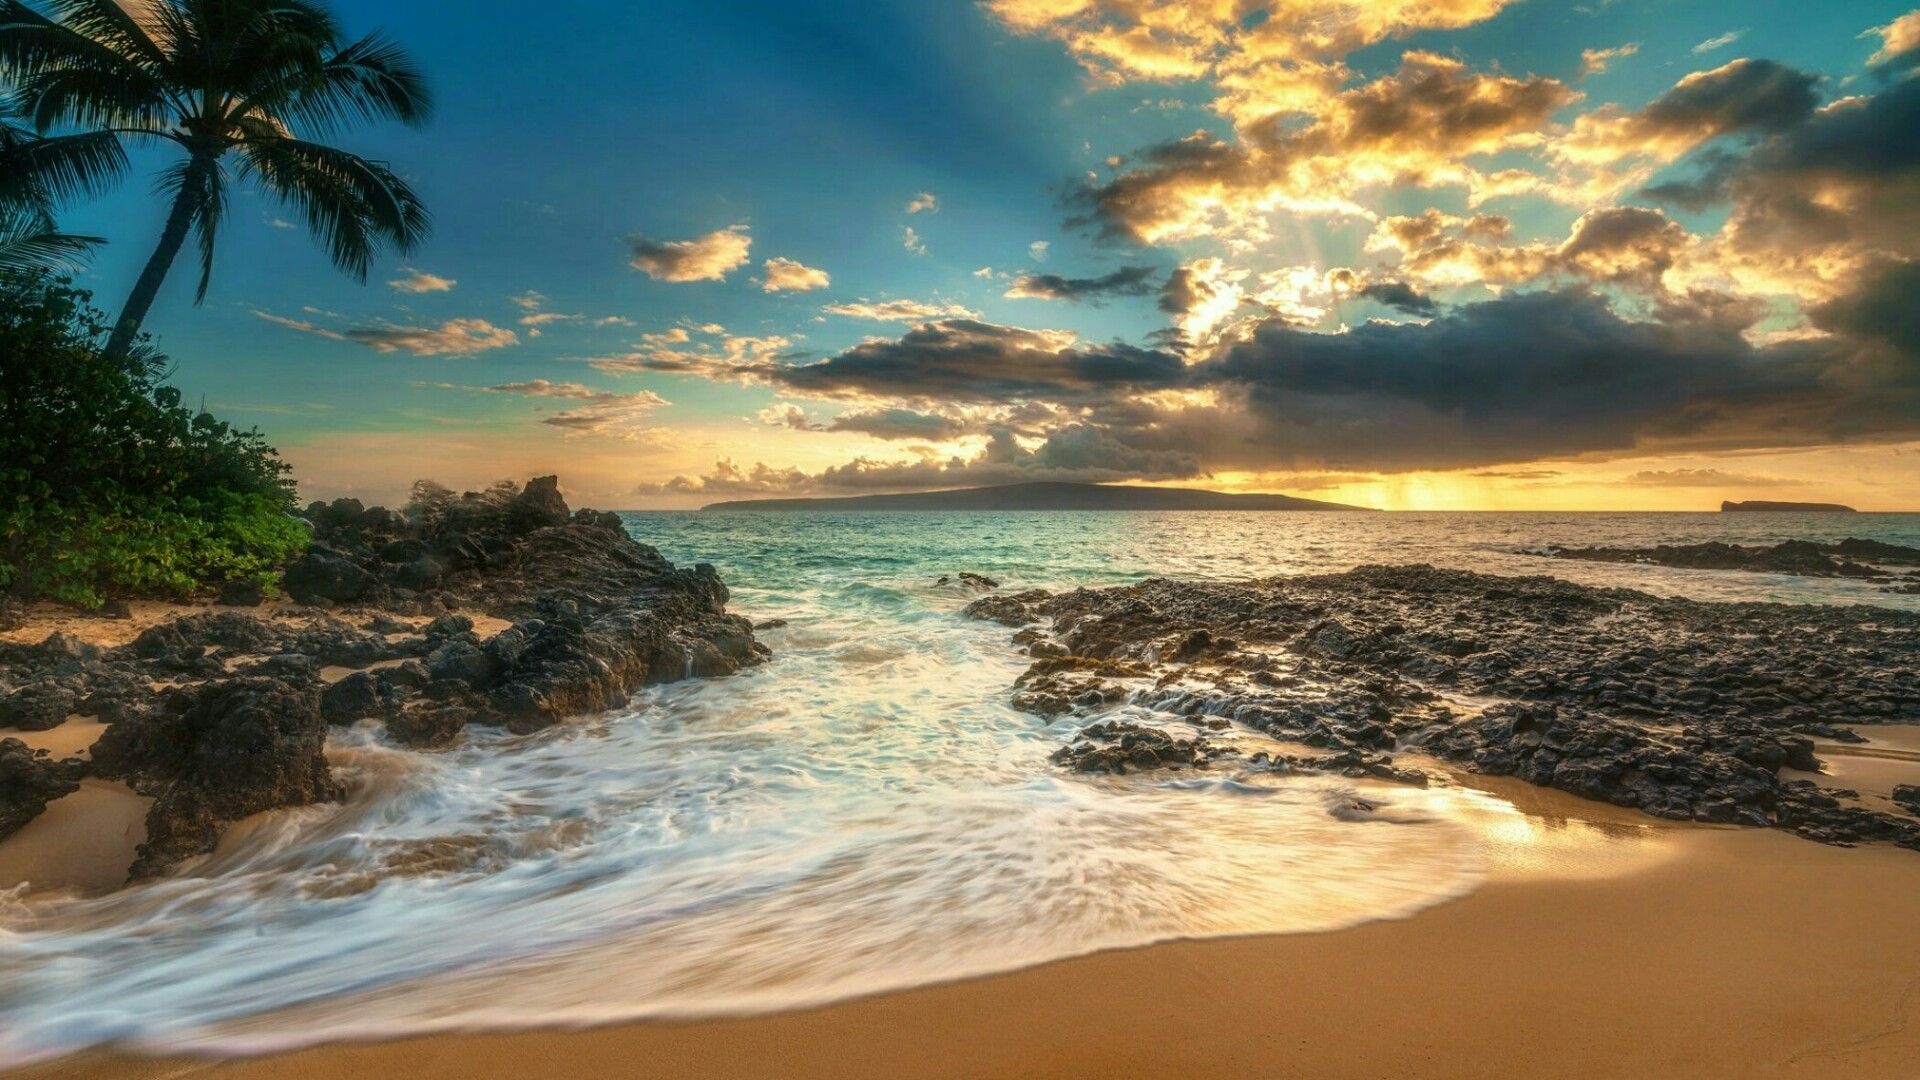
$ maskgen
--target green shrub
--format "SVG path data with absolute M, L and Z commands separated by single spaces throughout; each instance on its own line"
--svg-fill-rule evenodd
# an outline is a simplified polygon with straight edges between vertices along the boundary
M 244 579 L 272 588 L 280 564 L 307 544 L 306 528 L 289 515 L 295 503 L 287 467 L 260 435 L 182 406 L 179 391 L 165 384 L 166 362 L 144 349 L 119 362 L 103 356 L 104 323 L 87 294 L 46 275 L 0 275 L 0 588 L 17 597 L 47 597 L 93 606 L 114 594 L 183 596 L 221 582 Z

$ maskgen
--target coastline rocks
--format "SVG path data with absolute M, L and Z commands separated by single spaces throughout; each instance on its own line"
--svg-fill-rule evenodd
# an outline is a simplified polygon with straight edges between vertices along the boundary
M 373 575 L 354 562 L 331 550 L 315 546 L 292 561 L 285 570 L 283 582 L 289 596 L 298 602 L 312 604 L 317 602 L 344 603 L 359 599 L 373 587 L 376 580 Z
M 1850 538 L 1833 544 L 1791 539 L 1771 546 L 1744 546 L 1715 542 L 1635 548 L 1594 547 L 1576 548 L 1551 547 L 1544 551 L 1524 552 L 1554 558 L 1602 562 L 1651 564 L 1681 568 L 1731 570 L 1823 577 L 1884 578 L 1892 576 L 1888 571 L 1856 560 L 1888 565 L 1920 566 L 1920 549 L 1876 541 Z
M 1533 577 L 1513 578 L 1404 566 L 1238 583 L 1151 581 L 1132 586 L 1024 596 L 1013 606 L 989 596 L 968 609 L 978 617 L 1025 626 L 1016 636 L 1032 655 L 1047 657 L 1015 686 L 1016 696 L 1050 694 L 1020 705 L 1049 713 L 1102 706 L 1070 695 L 1065 673 L 1124 663 L 1155 681 L 1127 697 L 1134 709 L 1236 725 L 1324 752 L 1278 758 L 1293 767 L 1417 782 L 1418 773 L 1394 765 L 1393 755 L 1414 749 L 1478 772 L 1507 775 L 1667 818 L 1778 827 L 1833 844 L 1883 839 L 1920 849 L 1920 823 L 1860 804 L 1853 795 L 1782 775 L 1782 770 L 1819 772 L 1811 735 L 1858 738 L 1841 725 L 1920 722 L 1920 615 L 1873 608 L 1701 603 Z
M 1081 773 L 1107 773 L 1119 775 L 1155 769 L 1202 766 L 1219 751 L 1202 736 L 1182 739 L 1151 727 L 1120 721 L 1103 721 L 1082 729 L 1076 741 L 1057 750 L 1050 758 L 1054 763 Z
M 217 607 L 147 628 L 124 647 L 104 650 L 56 633 L 34 647 L 0 643 L 0 728 L 49 728 L 76 714 L 108 723 L 87 761 L 45 763 L 14 740 L 0 757 L 0 819 L 22 825 L 82 774 L 122 780 L 155 800 L 132 877 L 149 877 L 213 848 L 227 825 L 252 813 L 339 799 L 324 753 L 330 726 L 380 722 L 393 743 L 417 749 L 439 749 L 458 741 L 469 723 L 503 725 L 521 733 L 624 704 L 646 684 L 733 673 L 768 656 L 747 619 L 726 612 L 729 593 L 711 566 L 676 568 L 652 548 L 633 540 L 616 514 L 569 510 L 553 477 L 448 500 L 430 515 L 414 517 L 344 499 L 312 504 L 305 513 L 318 541 L 285 570 L 287 592 L 313 609 L 266 614 Z M 507 623 L 483 636 L 455 607 Z M 330 684 L 321 677 L 326 667 L 353 669 Z M 351 623 L 333 613 L 352 607 Z
M 220 606 L 253 608 L 261 606 L 266 600 L 264 589 L 257 581 L 233 580 L 223 584 L 215 602 Z
M 1030 590 L 1018 593 L 990 595 L 972 602 L 962 611 L 965 616 L 999 623 L 1011 627 L 1020 627 L 1039 621 L 1037 605 L 1048 599 L 1050 594 L 1042 590 Z
M 47 804 L 78 789 L 82 763 L 71 759 L 55 762 L 45 750 L 35 751 L 18 739 L 0 739 L 0 841 L 13 834 L 45 810 Z
M 226 824 L 259 811 L 337 800 L 343 791 L 331 775 L 324 753 L 327 725 L 320 712 L 320 691 L 315 681 L 248 676 L 168 692 L 157 710 L 110 726 L 93 748 L 93 768 L 98 775 L 127 782 L 136 792 L 156 798 L 147 818 L 148 837 L 138 850 L 130 876 L 135 880 L 154 876 L 178 860 L 211 852 Z

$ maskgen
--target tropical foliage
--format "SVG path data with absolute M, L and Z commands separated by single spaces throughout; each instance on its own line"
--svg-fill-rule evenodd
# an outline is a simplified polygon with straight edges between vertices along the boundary
M 44 597 L 97 606 L 109 595 L 185 595 L 225 581 L 249 581 L 270 589 L 279 566 L 307 544 L 307 530 L 289 514 L 295 502 L 287 467 L 255 431 L 241 431 L 205 412 L 184 407 L 177 390 L 164 384 L 165 362 L 140 347 L 119 358 L 103 350 L 104 316 L 92 308 L 87 294 L 43 273 L 0 272 L 0 462 L 0 587 L 15 597 Z

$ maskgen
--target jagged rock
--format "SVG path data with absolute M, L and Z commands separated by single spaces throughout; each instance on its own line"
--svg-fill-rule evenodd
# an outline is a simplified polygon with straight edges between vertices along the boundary
M 27 731 L 42 731 L 58 726 L 79 709 L 86 688 L 73 680 L 54 681 L 50 679 L 27 684 L 0 696 L 0 728 L 11 728 Z
M 161 707 L 147 716 L 111 725 L 92 749 L 93 766 L 101 776 L 125 781 L 138 792 L 156 798 L 147 818 L 148 838 L 139 848 L 131 874 L 135 880 L 155 875 L 181 859 L 211 851 L 227 823 L 260 811 L 331 801 L 341 794 L 324 757 L 327 724 L 321 713 L 318 685 L 253 675 L 168 692 Z
M 1178 738 L 1154 728 L 1125 722 L 1105 721 L 1082 729 L 1079 740 L 1061 748 L 1052 755 L 1053 762 L 1079 772 L 1123 774 L 1160 768 L 1204 765 L 1217 751 L 1204 737 Z
M 18 739 L 0 739 L 0 841 L 13 834 L 45 810 L 47 804 L 77 789 L 81 770 L 80 763 L 74 760 L 54 761 L 45 750 L 35 751 Z
M 559 492 L 556 475 L 531 479 L 509 505 L 507 515 L 510 529 L 516 533 L 525 533 L 541 528 L 568 524 L 572 515 L 564 499 Z
M 309 604 L 318 601 L 341 603 L 357 600 L 367 593 L 377 581 L 373 575 L 356 563 L 335 552 L 315 547 L 288 563 L 282 582 L 289 595 L 296 601 Z
M 1036 603 L 1047 598 L 1048 594 L 1042 591 L 1035 590 L 1019 593 L 990 595 L 973 601 L 962 611 L 967 617 L 996 622 L 1012 627 L 1017 627 L 1038 621 L 1039 615 L 1033 607 Z
M 400 566 L 394 574 L 394 581 L 397 586 L 414 591 L 426 591 L 438 587 L 446 577 L 449 568 L 442 560 L 430 555 L 423 555 Z

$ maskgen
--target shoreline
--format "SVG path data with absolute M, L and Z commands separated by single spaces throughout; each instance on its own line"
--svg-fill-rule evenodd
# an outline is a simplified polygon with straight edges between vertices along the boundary
M 144 1080 L 191 1075 L 237 1080 L 295 1080 L 339 1075 L 426 1078 L 507 1075 L 593 1077 L 630 1072 L 638 1061 L 662 1076 L 749 1078 L 1082 1076 L 1528 1077 L 1911 1077 L 1920 1066 L 1920 939 L 1909 931 L 1920 911 L 1920 858 L 1890 846 L 1837 849 L 1764 829 L 1654 824 L 1614 808 L 1557 795 L 1528 805 L 1525 820 L 1566 857 L 1539 868 L 1495 851 L 1489 879 L 1473 892 L 1416 914 L 1329 932 L 1181 940 L 1066 959 L 1002 974 L 929 985 L 792 1011 L 734 1017 L 414 1036 L 371 1042 L 337 1042 L 253 1058 L 145 1057 L 102 1049 L 1 1074 L 8 1080 Z M 1594 841 L 1622 822 L 1642 827 L 1634 838 Z M 1595 825 L 1593 837 L 1567 833 L 1568 825 Z

